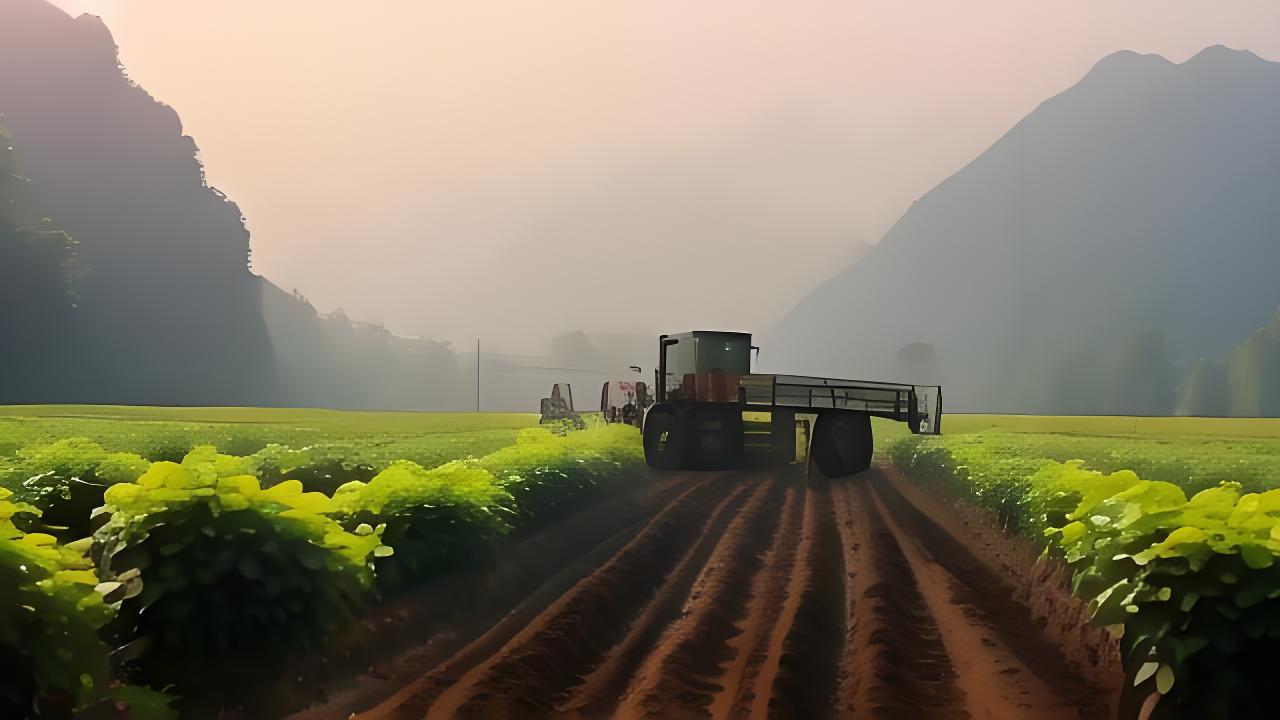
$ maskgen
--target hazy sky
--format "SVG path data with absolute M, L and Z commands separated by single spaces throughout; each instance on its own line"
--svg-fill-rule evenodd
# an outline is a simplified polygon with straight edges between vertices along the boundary
M 1208 44 L 1224 44 L 1280 60 L 1280 3 L 1273 0 L 927 0 L 824 1 L 378 0 L 55 0 L 70 11 L 100 14 L 114 32 L 128 75 L 177 111 L 200 147 L 209 182 L 238 201 L 252 229 L 254 269 L 288 290 L 298 288 L 323 311 L 341 307 L 354 317 L 383 321 L 395 331 L 465 342 L 479 334 L 511 350 L 539 349 L 547 335 L 569 329 L 652 332 L 703 327 L 764 330 L 815 285 L 854 259 L 860 242 L 875 242 L 912 201 L 978 154 L 1042 100 L 1076 82 L 1100 57 L 1123 48 L 1183 61 Z

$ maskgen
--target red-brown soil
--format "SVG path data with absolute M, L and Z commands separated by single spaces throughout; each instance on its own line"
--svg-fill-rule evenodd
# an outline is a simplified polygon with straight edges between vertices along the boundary
M 879 470 L 810 488 L 795 470 L 675 475 L 663 479 L 645 518 L 595 552 L 581 547 L 585 565 L 572 582 L 561 576 L 447 654 L 413 669 L 413 675 L 357 708 L 359 720 L 409 720 L 462 717 L 677 718 L 820 717 L 951 718 L 1106 718 L 1114 690 L 1111 667 L 1087 655 L 1084 643 L 1064 643 L 1020 578 L 965 517 L 907 484 L 891 470 Z M 302 713 L 305 718 L 346 717 L 351 698 Z

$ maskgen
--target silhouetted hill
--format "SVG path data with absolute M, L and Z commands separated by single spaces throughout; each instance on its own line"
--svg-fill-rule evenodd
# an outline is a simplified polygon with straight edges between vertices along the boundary
M 916 341 L 932 344 L 949 408 L 970 410 L 1079 413 L 1173 412 L 1174 388 L 1201 356 L 1222 357 L 1269 319 L 1280 299 L 1280 66 L 1247 53 L 1213 46 L 1182 64 L 1126 52 L 1106 57 L 1075 86 L 1042 104 L 978 158 L 917 201 L 867 257 L 818 288 L 767 336 L 766 364 L 779 369 L 907 380 L 894 360 L 899 350 Z
M 43 0 L 0 0 L 0 127 L 0 248 L 0 347 L 0 402 L 80 402 L 196 405 L 273 404 L 369 408 L 436 409 L 466 408 L 472 395 L 451 349 L 445 344 L 395 337 L 381 327 L 348 321 L 341 313 L 320 317 L 303 298 L 285 293 L 249 271 L 249 236 L 237 205 L 206 184 L 194 140 L 184 134 L 176 112 L 124 77 L 110 33 L 98 18 L 86 15 L 74 19 Z
M 13 135 L 17 173 L 29 179 L 26 201 L 32 217 L 51 217 L 75 239 L 83 276 L 77 282 L 76 322 L 62 329 L 78 333 L 77 352 L 82 356 L 74 371 L 29 378 L 23 396 L 84 401 L 199 404 L 256 402 L 269 398 L 273 379 L 271 348 L 258 306 L 257 279 L 247 270 L 248 235 L 236 205 L 205 185 L 193 140 L 183 134 L 177 114 L 123 77 L 112 38 L 100 20 L 88 15 L 73 19 L 41 0 L 6 0 L 0 8 L 0 119 Z

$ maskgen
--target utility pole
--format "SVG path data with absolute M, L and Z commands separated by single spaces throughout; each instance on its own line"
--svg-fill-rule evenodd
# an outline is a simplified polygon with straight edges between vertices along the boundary
M 476 412 L 480 413 L 480 375 L 481 371 L 480 364 L 480 339 L 477 337 L 476 344 Z

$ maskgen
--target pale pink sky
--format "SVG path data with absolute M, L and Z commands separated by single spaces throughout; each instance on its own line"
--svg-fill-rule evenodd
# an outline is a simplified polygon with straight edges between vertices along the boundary
M 982 151 L 1039 102 L 1073 84 L 1103 55 L 1126 49 L 1182 61 L 1207 45 L 1223 44 L 1280 60 L 1280 3 L 1273 0 L 973 0 L 777 1 L 423 0 L 54 0 L 69 11 L 101 14 L 116 37 L 129 76 L 176 110 L 199 145 L 209 181 L 240 203 L 253 234 L 254 269 L 286 289 L 299 288 L 323 311 L 342 306 L 353 316 L 385 321 L 393 330 L 465 342 L 479 333 L 511 349 L 536 349 L 546 334 L 576 328 L 650 333 L 699 326 L 763 330 L 820 281 L 845 266 L 859 241 L 875 242 L 911 202 Z M 645 285 L 664 292 L 642 301 Z

